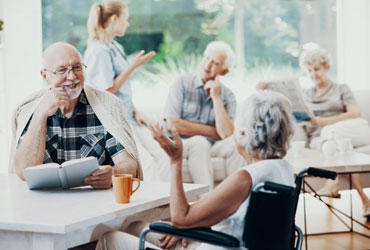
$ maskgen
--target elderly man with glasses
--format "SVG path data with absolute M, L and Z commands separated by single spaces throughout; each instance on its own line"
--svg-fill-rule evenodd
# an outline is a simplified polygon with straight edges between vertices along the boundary
M 23 170 L 29 167 L 45 163 L 55 162 L 60 164 L 64 161 L 92 156 L 97 157 L 100 167 L 92 175 L 85 178 L 85 183 L 97 189 L 103 189 L 110 188 L 112 184 L 112 174 L 121 173 L 131 174 L 135 177 L 142 178 L 142 172 L 139 162 L 136 146 L 131 134 L 130 128 L 126 120 L 122 103 L 112 94 L 97 90 L 84 84 L 84 67 L 80 53 L 71 45 L 59 42 L 48 47 L 43 54 L 43 68 L 40 73 L 49 87 L 33 94 L 24 100 L 20 106 L 16 109 L 13 127 L 13 140 L 11 162 L 10 168 L 17 173 L 20 178 L 24 179 Z

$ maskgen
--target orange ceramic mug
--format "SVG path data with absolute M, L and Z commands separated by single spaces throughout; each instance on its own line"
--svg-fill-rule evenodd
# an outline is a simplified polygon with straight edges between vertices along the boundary
M 129 203 L 130 201 L 130 197 L 140 186 L 140 180 L 136 178 L 133 178 L 131 174 L 116 174 L 112 176 L 113 189 L 115 195 L 115 199 L 117 203 Z M 133 191 L 133 182 L 137 182 L 137 186 Z

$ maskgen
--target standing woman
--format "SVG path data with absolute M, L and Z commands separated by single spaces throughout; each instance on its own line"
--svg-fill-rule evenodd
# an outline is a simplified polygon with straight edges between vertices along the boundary
M 91 7 L 87 23 L 89 36 L 87 44 L 87 49 L 85 53 L 85 63 L 87 67 L 86 75 L 88 84 L 98 89 L 105 90 L 114 94 L 122 100 L 127 116 L 128 121 L 136 134 L 134 127 L 141 124 L 146 121 L 138 110 L 134 106 L 132 102 L 132 90 L 131 86 L 132 74 L 135 69 L 149 61 L 156 53 L 152 51 L 146 54 L 143 50 L 139 52 L 133 60 L 129 63 L 122 46 L 113 39 L 117 36 L 123 36 L 126 30 L 129 26 L 129 12 L 127 6 L 123 3 L 119 1 L 109 1 L 102 4 L 94 3 Z
M 152 137 L 148 128 L 142 124 L 148 125 L 148 122 L 144 115 L 136 109 L 132 102 L 132 90 L 131 86 L 132 74 L 138 67 L 148 62 L 156 53 L 152 51 L 146 54 L 142 49 L 130 63 L 128 61 L 122 46 L 113 40 L 117 36 L 123 36 L 129 25 L 128 19 L 129 15 L 128 7 L 123 3 L 119 1 L 108 1 L 101 4 L 97 3 L 93 4 L 90 11 L 87 23 L 89 35 L 85 57 L 87 84 L 99 89 L 108 91 L 116 95 L 122 102 L 127 115 L 127 119 L 132 129 L 138 148 L 141 160 L 144 167 L 144 178 L 157 181 L 169 181 L 169 158 Z

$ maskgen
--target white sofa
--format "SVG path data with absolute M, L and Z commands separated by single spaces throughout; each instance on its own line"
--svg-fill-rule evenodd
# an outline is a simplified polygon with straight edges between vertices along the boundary
M 370 90 L 363 90 L 359 91 L 354 91 L 355 97 L 360 108 L 361 114 L 361 116 L 369 122 L 370 125 Z M 370 144 L 367 145 L 355 148 L 355 150 L 360 152 L 370 154 Z

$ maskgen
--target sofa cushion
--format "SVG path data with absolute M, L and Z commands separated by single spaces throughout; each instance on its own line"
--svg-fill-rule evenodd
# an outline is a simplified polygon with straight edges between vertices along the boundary
M 359 91 L 354 91 L 354 95 L 359 106 L 361 114 L 362 117 L 370 122 L 370 108 L 369 110 L 370 104 L 370 90 L 360 90 L 362 91 L 357 90 Z

